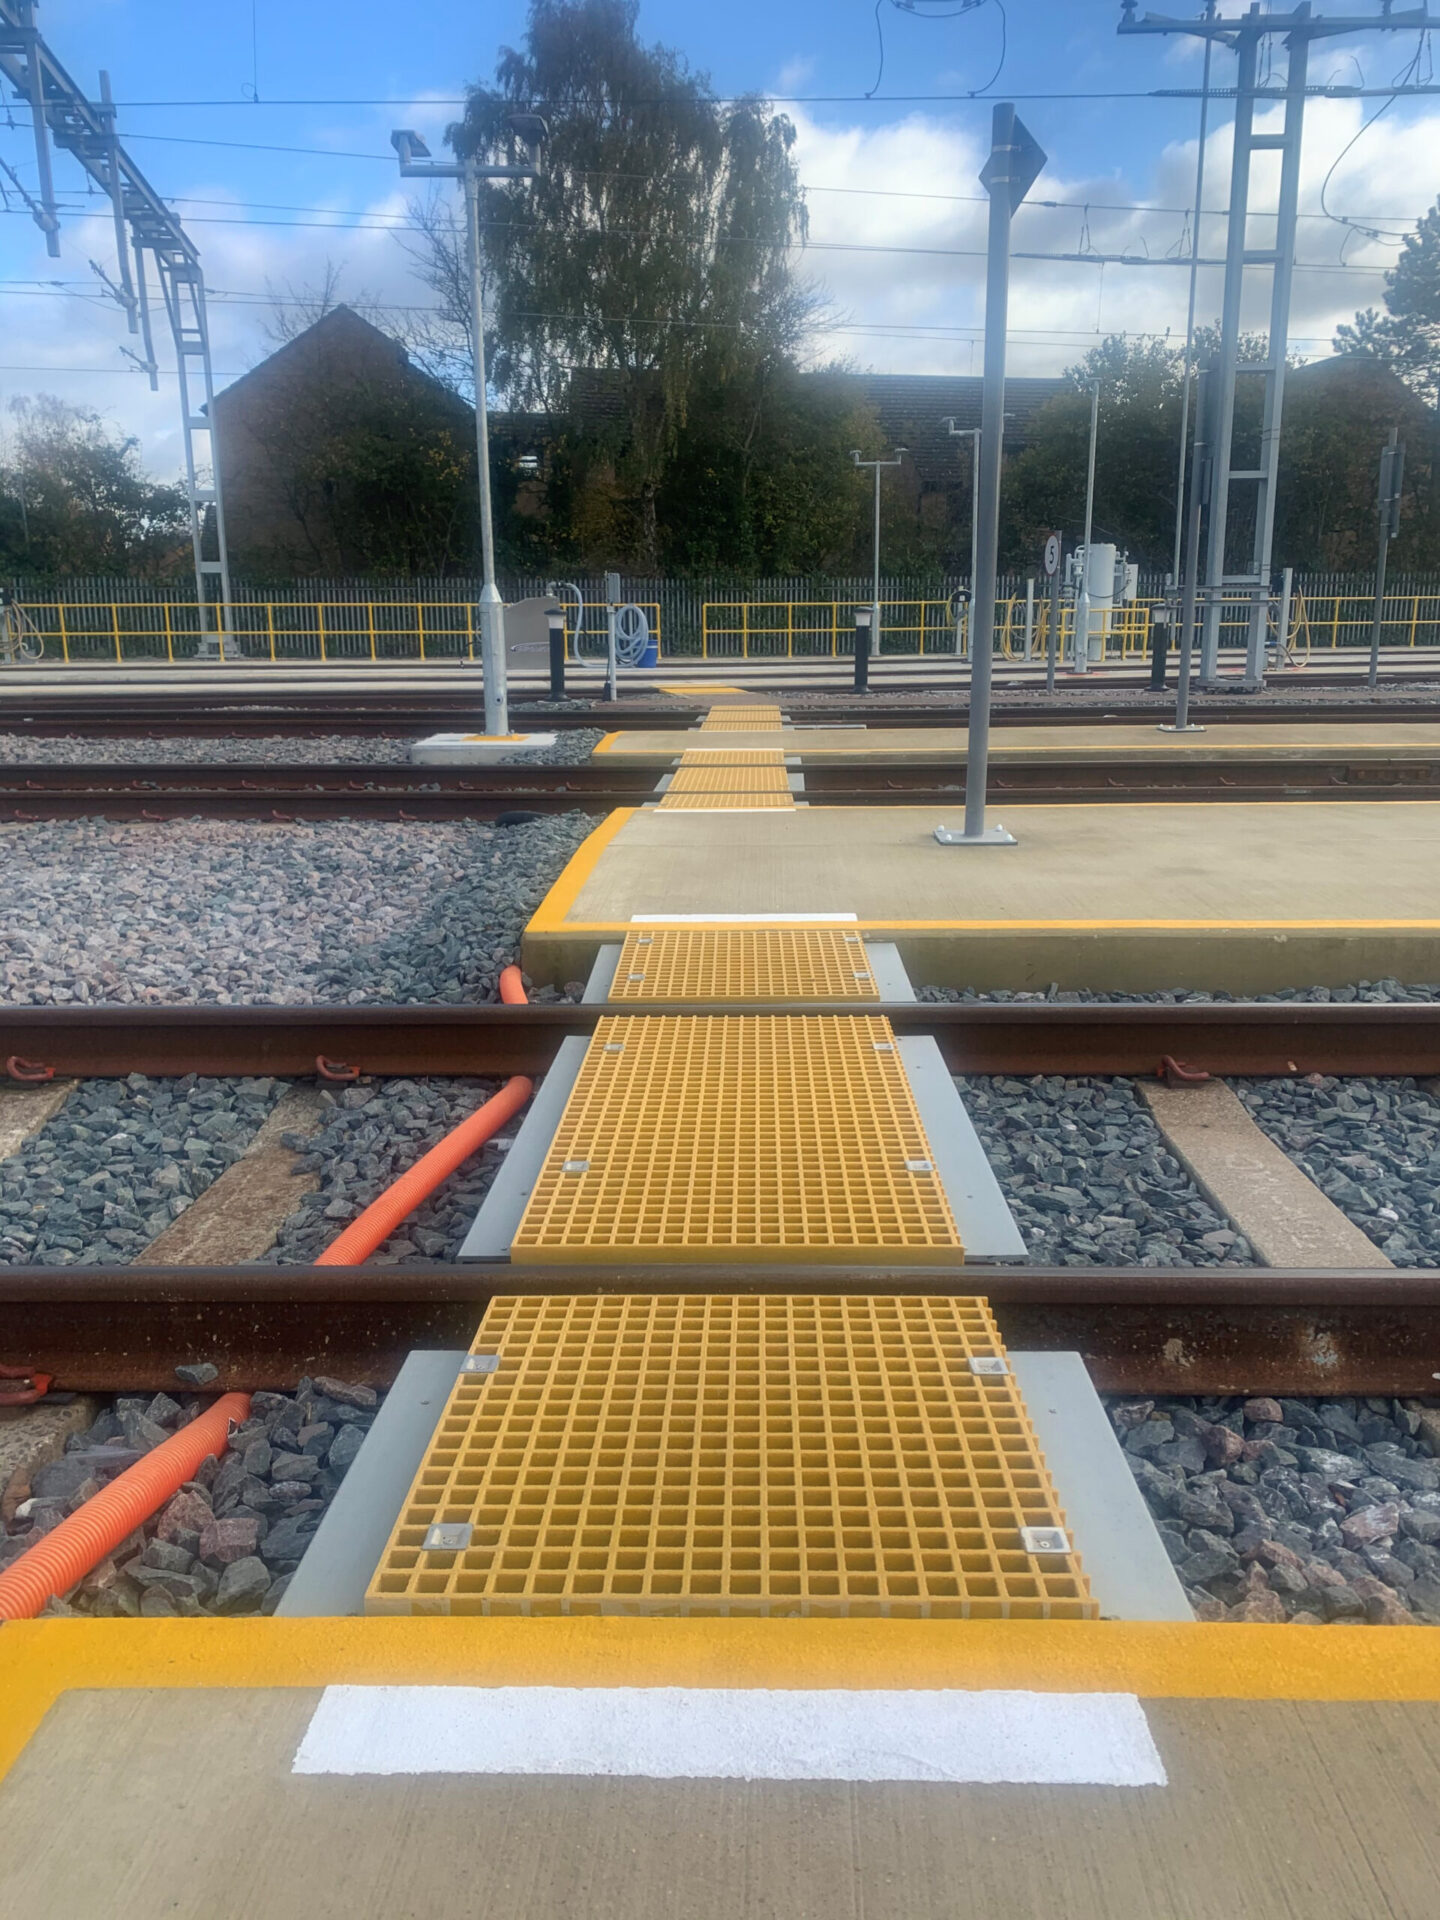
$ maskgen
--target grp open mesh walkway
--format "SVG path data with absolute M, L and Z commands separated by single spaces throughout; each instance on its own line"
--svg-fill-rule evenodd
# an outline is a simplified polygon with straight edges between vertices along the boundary
M 794 811 L 795 802 L 789 791 L 740 791 L 730 792 L 708 787 L 697 791 L 667 791 L 658 804 L 656 811 L 722 812 L 763 810 L 774 811 Z
M 823 928 L 711 929 L 693 928 L 629 932 L 625 938 L 608 995 L 609 1002 L 813 1002 L 876 1001 L 880 997 L 861 935 L 827 927 Z
M 512 1259 L 536 1262 L 730 1261 L 960 1263 L 963 1246 L 887 1019 L 858 1013 L 839 1015 L 614 1015 L 599 1020 L 512 1244 Z
M 1068 1538 L 1028 1540 L 1021 1529 L 1064 1529 L 1062 1514 L 986 1303 L 957 1297 L 658 1295 L 498 1297 L 490 1303 L 467 1364 L 456 1385 L 367 1594 L 367 1613 L 793 1615 L 936 1617 L 1087 1618 L 1098 1612 Z
M 683 793 L 772 793 L 790 796 L 789 777 L 781 756 L 777 754 L 773 765 L 708 765 L 702 755 L 694 764 L 687 759 L 670 777 L 667 796 Z
M 780 730 L 782 726 L 781 708 L 767 704 L 743 705 L 738 704 L 712 707 L 700 724 L 702 731 L 735 731 Z
M 670 779 L 659 806 L 664 810 L 719 811 L 742 809 L 790 810 L 795 806 L 784 754 L 778 750 L 749 749 L 720 752 L 686 751 Z

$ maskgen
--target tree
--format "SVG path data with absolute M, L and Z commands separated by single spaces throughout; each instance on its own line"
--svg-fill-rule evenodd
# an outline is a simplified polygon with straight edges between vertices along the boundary
M 784 364 L 699 382 L 657 498 L 665 569 L 683 573 L 739 572 L 764 575 L 815 575 L 849 570 L 856 562 L 857 535 L 869 528 L 870 477 L 852 466 L 850 448 L 877 449 L 880 435 L 871 413 L 821 376 L 804 380 Z M 895 539 L 887 537 L 885 551 L 895 566 Z
M 9 408 L 15 423 L 9 457 L 0 458 L 0 574 L 126 573 L 155 576 L 183 564 L 188 551 L 189 508 L 183 486 L 155 481 L 140 468 L 137 440 L 120 435 L 95 413 L 43 395 L 13 399 Z
M 1183 355 L 1163 339 L 1140 341 L 1110 335 L 1065 374 L 1074 391 L 1055 396 L 1034 416 L 1027 446 L 1005 465 L 1004 565 L 1031 566 L 1047 531 L 1058 527 L 1077 540 L 1083 528 L 1091 385 L 1100 382 L 1093 538 L 1115 544 L 1148 566 L 1169 566 L 1173 526 Z
M 1385 276 L 1385 315 L 1371 308 L 1357 314 L 1355 324 L 1338 327 L 1334 342 L 1336 353 L 1364 355 L 1391 369 L 1433 406 L 1440 398 L 1440 206 L 1439 202 L 1422 217 L 1415 232 L 1405 236 L 1401 256 Z
M 494 286 L 489 367 L 495 388 L 509 405 L 563 413 L 573 368 L 600 369 L 613 377 L 616 402 L 608 452 L 633 532 L 629 544 L 637 563 L 653 569 L 662 549 L 656 502 L 699 381 L 760 376 L 784 364 L 802 338 L 815 302 L 793 276 L 790 251 L 805 235 L 805 212 L 793 155 L 794 126 L 755 97 L 724 104 L 677 52 L 637 40 L 638 0 L 532 0 L 523 48 L 501 51 L 494 89 L 473 88 L 465 118 L 449 135 L 457 151 L 490 150 L 514 109 L 545 107 L 552 127 L 539 178 L 530 183 L 486 183 L 482 208 L 485 261 Z M 468 320 L 467 287 L 453 221 L 429 218 L 421 269 L 452 320 Z
M 454 394 L 414 368 L 399 344 L 343 304 L 330 310 L 216 398 L 232 557 L 237 566 L 265 570 L 437 573 L 473 564 L 476 500 L 473 416 Z

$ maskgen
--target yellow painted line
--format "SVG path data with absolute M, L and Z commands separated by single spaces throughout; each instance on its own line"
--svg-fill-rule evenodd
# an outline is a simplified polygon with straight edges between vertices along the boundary
M 658 684 L 656 690 L 667 695 L 680 697 L 695 696 L 744 695 L 748 690 L 728 685 L 698 682 L 681 684 Z
M 608 815 L 581 844 L 536 910 L 526 931 L 562 931 L 565 926 L 564 918 L 592 875 L 603 853 L 637 809 L 621 808 Z
M 1114 1622 L 568 1618 L 396 1618 L 297 1620 L 55 1620 L 0 1626 L 0 1775 L 17 1759 L 55 1699 L 74 1689 L 234 1688 L 317 1688 L 338 1684 L 488 1684 L 500 1686 L 907 1689 L 951 1688 L 1089 1692 L 1128 1691 L 1144 1699 L 1440 1701 L 1440 1631 L 1425 1627 L 1384 1629 Z
M 1440 933 L 1440 920 L 1336 919 L 1304 920 L 1215 920 L 1149 919 L 1045 920 L 1034 919 L 934 920 L 857 919 L 849 924 L 861 931 L 890 932 L 927 931 L 961 933 L 1015 932 L 1050 933 L 1145 932 L 1340 932 L 1363 931 Z M 590 935 L 628 933 L 634 923 L 630 920 L 603 922 L 566 922 L 541 926 L 545 902 L 528 928 L 534 932 L 551 931 Z M 725 925 L 740 928 L 765 924 L 726 912 Z M 644 924 L 658 929 L 669 924 L 661 914 L 647 912 Z M 695 926 L 700 920 L 693 912 L 680 924 Z
M 616 744 L 623 736 L 617 732 L 610 732 L 605 734 L 592 750 L 592 756 L 602 754 L 613 750 Z

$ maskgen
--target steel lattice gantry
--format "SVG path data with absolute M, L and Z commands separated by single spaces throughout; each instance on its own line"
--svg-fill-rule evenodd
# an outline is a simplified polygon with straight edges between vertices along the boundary
M 1310 46 L 1318 40 L 1365 32 L 1427 29 L 1440 23 L 1425 7 L 1358 15 L 1316 16 L 1308 0 L 1285 10 L 1263 11 L 1254 1 L 1243 15 L 1221 16 L 1212 3 L 1198 19 L 1148 13 L 1136 20 L 1134 0 L 1124 0 L 1120 34 L 1187 34 L 1232 48 L 1238 60 L 1219 357 L 1211 382 L 1208 428 L 1197 423 L 1197 432 L 1210 442 L 1211 464 L 1200 666 L 1201 682 L 1217 677 L 1224 594 L 1240 589 L 1248 596 L 1247 678 L 1259 679 L 1264 664 L 1289 315 L 1295 254 L 1301 151 Z M 1263 362 L 1238 365 L 1245 270 L 1266 269 L 1271 275 L 1267 350 Z M 1264 380 L 1257 464 L 1234 466 L 1236 395 L 1239 376 Z M 1253 526 L 1248 564 L 1227 572 L 1227 553 L 1232 544 L 1232 487 L 1253 486 Z M 1273 151 L 1280 155 L 1280 178 L 1275 213 L 1252 207 L 1252 156 Z M 1289 58 L 1281 88 L 1259 80 L 1260 53 L 1267 36 L 1284 36 Z M 1256 103 L 1283 102 L 1283 122 L 1279 131 L 1255 132 Z M 1272 246 L 1251 247 L 1248 231 L 1251 218 L 1273 218 L 1276 230 Z
M 119 273 L 116 281 L 95 267 L 126 314 L 129 330 L 141 337 L 144 353 L 131 355 L 158 391 L 158 369 L 150 322 L 145 255 L 151 253 L 175 348 L 197 594 L 201 653 L 224 651 L 232 626 L 228 552 L 214 423 L 214 392 L 203 271 L 199 254 L 178 219 L 129 156 L 117 137 L 108 76 L 101 75 L 101 102 L 93 104 L 47 46 L 36 25 L 34 0 L 0 0 L 0 74 L 31 109 L 39 197 L 26 196 L 52 257 L 59 257 L 60 212 L 56 198 L 50 143 L 74 155 L 112 205 Z M 214 558 L 205 557 L 206 512 L 213 513 Z

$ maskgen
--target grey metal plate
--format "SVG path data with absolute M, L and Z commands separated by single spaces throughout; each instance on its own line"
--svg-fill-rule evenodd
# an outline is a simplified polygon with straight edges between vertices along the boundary
M 1066 1523 L 1103 1617 L 1127 1620 L 1193 1621 L 1193 1612 L 1079 1354 L 1062 1352 L 1011 1352 L 1010 1363 L 1065 1514 Z
M 282 1617 L 342 1616 L 362 1613 L 366 1588 L 384 1552 L 394 1522 L 423 1461 L 466 1356 L 463 1351 L 429 1350 L 409 1353 L 275 1612 Z
M 926 1036 L 898 1037 L 897 1045 L 947 1198 L 963 1241 L 966 1261 L 1027 1261 L 1030 1256 L 1024 1237 L 1006 1202 L 951 1075 L 933 1038 Z
M 582 1004 L 602 1004 L 607 1002 L 622 949 L 621 943 L 603 943 L 598 950 L 582 998 Z
M 501 1261 L 509 1259 L 511 1245 L 587 1051 L 588 1039 L 577 1036 L 564 1039 L 523 1120 L 514 1143 L 481 1206 L 458 1255 L 461 1260 Z
M 885 1003 L 913 1003 L 916 997 L 896 945 L 892 942 L 870 940 L 865 943 L 868 961 L 876 984 L 880 1000 Z

